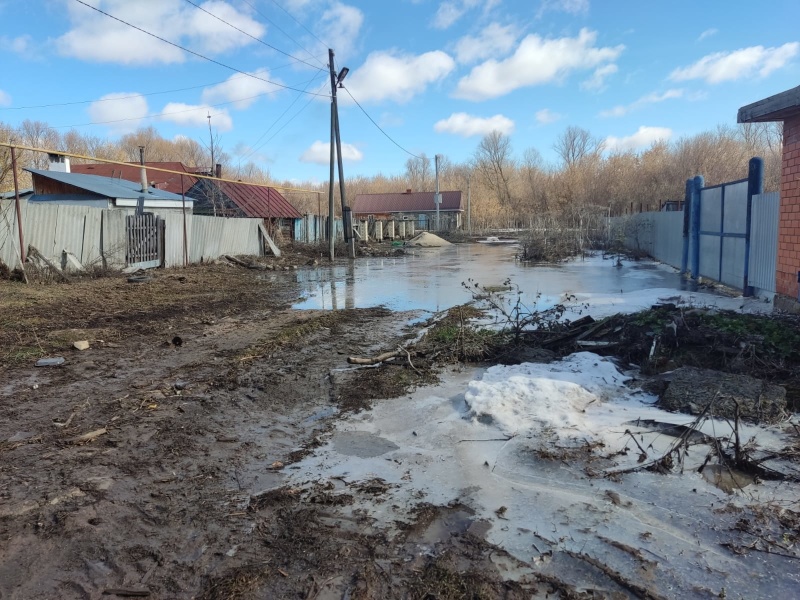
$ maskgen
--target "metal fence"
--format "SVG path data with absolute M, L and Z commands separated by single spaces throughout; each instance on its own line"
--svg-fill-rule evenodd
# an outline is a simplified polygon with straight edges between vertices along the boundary
M 628 248 L 640 250 L 661 261 L 680 269 L 687 276 L 708 278 L 741 290 L 746 294 L 774 293 L 778 241 L 779 193 L 760 193 L 763 180 L 763 165 L 760 159 L 751 159 L 749 178 L 713 186 L 703 187 L 701 177 L 688 181 L 684 212 L 645 213 L 612 219 L 617 238 L 622 238 Z
M 85 266 L 96 264 L 109 268 L 121 268 L 125 266 L 127 249 L 126 218 L 134 213 L 133 209 L 104 209 L 88 207 L 38 204 L 21 201 L 21 211 L 25 248 L 32 244 L 46 257 L 60 265 L 64 251 L 71 253 Z M 164 267 L 184 265 L 184 252 L 188 254 L 189 262 L 214 259 L 224 254 L 262 254 L 264 241 L 259 229 L 260 219 L 245 219 L 186 215 L 186 246 L 184 246 L 184 217 L 181 211 L 169 210 L 155 210 L 156 215 L 164 220 Z M 0 261 L 11 267 L 18 265 L 21 257 L 14 200 L 2 200 L 0 204 Z

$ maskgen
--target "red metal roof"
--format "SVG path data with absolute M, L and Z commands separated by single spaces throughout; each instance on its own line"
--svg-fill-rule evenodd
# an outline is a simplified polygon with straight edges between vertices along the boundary
M 416 212 L 435 211 L 436 207 L 434 203 L 434 192 L 407 192 L 403 193 L 361 194 L 356 195 L 352 208 L 353 214 L 380 214 L 406 212 Z M 458 191 L 442 191 L 441 211 L 455 211 L 462 210 L 461 203 L 462 192 Z
M 183 178 L 183 188 L 181 184 L 181 175 L 151 170 L 147 171 L 148 183 L 156 183 L 155 188 L 178 194 L 187 192 L 197 180 L 188 173 L 196 172 L 195 168 L 187 168 L 181 162 L 172 161 L 168 162 L 146 162 L 144 167 L 154 167 L 187 173 Z M 86 164 L 71 164 L 71 172 L 76 173 L 118 178 L 138 183 L 140 179 L 140 166 L 137 162 L 126 165 L 103 163 L 88 163 Z
M 302 218 L 302 214 L 283 197 L 276 189 L 265 186 L 257 186 L 221 181 L 216 183 L 225 195 L 239 207 L 248 217 L 271 218 Z

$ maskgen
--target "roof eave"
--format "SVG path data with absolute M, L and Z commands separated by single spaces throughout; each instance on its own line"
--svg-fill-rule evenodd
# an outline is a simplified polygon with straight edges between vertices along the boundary
M 737 115 L 737 123 L 743 123 L 783 121 L 789 118 L 800 115 L 800 86 L 763 99 L 740 108 Z

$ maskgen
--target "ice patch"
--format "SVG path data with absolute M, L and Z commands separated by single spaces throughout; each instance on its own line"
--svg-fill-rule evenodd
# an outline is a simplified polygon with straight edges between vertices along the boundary
M 630 379 L 622 374 L 610 360 L 589 352 L 580 352 L 550 364 L 527 363 L 511 366 L 498 365 L 488 369 L 481 380 L 471 381 L 465 394 L 471 417 L 480 420 L 490 417 L 492 422 L 509 436 L 528 434 L 546 429 L 560 437 L 594 438 L 594 432 L 585 414 L 587 407 L 594 403 L 627 396 L 630 392 L 623 384 Z

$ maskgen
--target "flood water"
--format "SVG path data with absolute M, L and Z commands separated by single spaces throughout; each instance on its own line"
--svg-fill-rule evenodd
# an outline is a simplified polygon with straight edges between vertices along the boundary
M 407 248 L 408 254 L 399 257 L 362 259 L 348 264 L 298 271 L 297 278 L 304 297 L 294 308 L 303 309 L 335 309 L 372 307 L 382 305 L 393 310 L 416 310 L 439 311 L 471 300 L 471 295 L 461 284 L 471 279 L 483 286 L 500 286 L 507 279 L 521 288 L 526 302 L 531 303 L 539 293 L 543 296 L 537 304 L 539 309 L 549 307 L 567 293 L 624 293 L 653 288 L 681 289 L 681 277 L 672 270 L 651 262 L 625 262 L 622 267 L 615 267 L 615 261 L 598 256 L 575 260 L 559 265 L 528 265 L 514 260 L 516 246 L 495 246 L 480 244 L 457 244 L 444 248 Z

